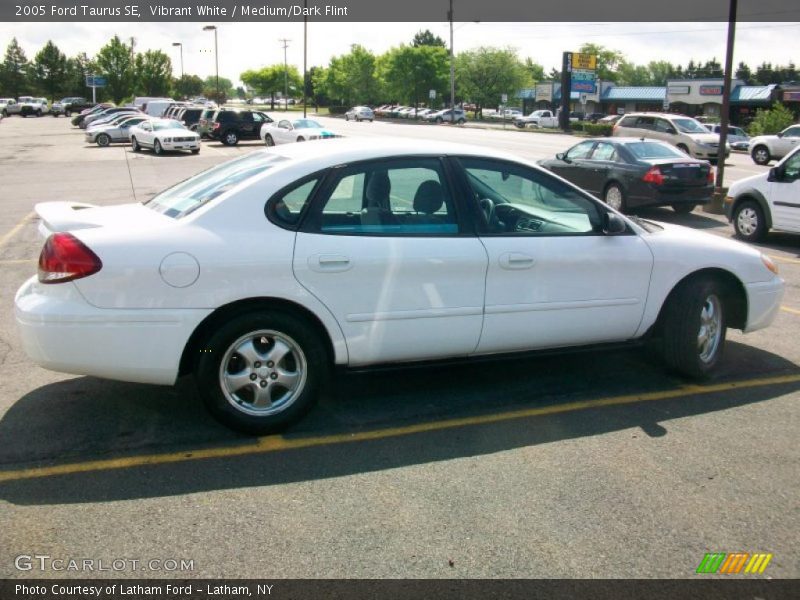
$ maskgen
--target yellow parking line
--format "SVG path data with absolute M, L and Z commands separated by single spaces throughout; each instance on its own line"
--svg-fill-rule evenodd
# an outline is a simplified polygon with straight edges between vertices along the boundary
M 501 413 L 428 422 L 386 429 L 303 438 L 288 438 L 278 435 L 259 438 L 254 443 L 237 446 L 190 450 L 168 453 L 134 456 L 7 471 L 0 471 L 0 482 L 4 482 L 63 475 L 192 461 L 206 459 L 260 454 L 278 451 L 383 439 L 470 426 L 502 422 L 532 417 L 564 413 L 593 408 L 672 399 L 693 395 L 708 394 L 774 385 L 800 382 L 800 374 L 707 385 L 689 385 L 669 390 L 572 402 L 545 407 L 525 409 Z
M 37 259 L 33 258 L 31 259 L 18 259 L 0 260 L 0 265 L 7 265 L 24 264 L 33 263 L 37 262 Z
M 769 258 L 778 262 L 786 263 L 791 264 L 800 264 L 800 260 L 787 258 L 771 255 L 769 255 Z
M 11 240 L 28 222 L 28 221 L 36 214 L 32 212 L 27 215 L 16 225 L 7 233 L 0 239 L 0 247 L 4 246 L 7 242 Z
M 795 309 L 784 306 L 779 307 L 784 311 L 793 314 L 800 315 L 800 310 Z

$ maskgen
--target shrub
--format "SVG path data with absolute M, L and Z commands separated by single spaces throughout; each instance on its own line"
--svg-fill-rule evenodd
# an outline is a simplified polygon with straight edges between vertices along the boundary
M 332 115 L 342 115 L 346 113 L 349 109 L 349 107 L 347 106 L 330 106 L 329 109 L 329 114 Z
M 576 122 L 572 122 L 569 127 L 574 131 L 584 131 L 585 129 L 584 124 L 581 120 Z
M 603 136 L 608 137 L 612 135 L 613 125 L 607 124 L 583 123 L 583 130 L 592 136 Z
M 776 102 L 770 110 L 758 110 L 754 119 L 749 127 L 749 133 L 751 136 L 776 134 L 792 124 L 794 120 L 792 112 L 782 104 Z

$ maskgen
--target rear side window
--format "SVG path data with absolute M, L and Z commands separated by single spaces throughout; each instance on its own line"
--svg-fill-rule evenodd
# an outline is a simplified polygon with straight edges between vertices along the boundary
M 636 121 L 635 127 L 649 130 L 653 130 L 655 125 L 655 119 L 652 117 L 638 117 Z
M 266 208 L 267 217 L 275 224 L 288 229 L 294 229 L 299 222 L 311 199 L 321 179 L 321 176 L 315 176 L 304 181 L 297 182 L 275 194 L 268 202 Z

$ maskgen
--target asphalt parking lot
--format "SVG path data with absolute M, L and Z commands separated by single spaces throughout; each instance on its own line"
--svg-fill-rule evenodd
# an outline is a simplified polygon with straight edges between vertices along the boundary
M 169 185 L 224 160 L 261 147 L 256 141 L 232 148 L 205 142 L 199 156 L 133 154 L 128 146 L 90 147 L 65 118 L 9 118 L 0 123 L 0 526 L 0 577 L 127 576 L 229 577 L 524 578 L 550 577 L 691 578 L 706 552 L 766 552 L 774 555 L 763 577 L 800 577 L 796 543 L 800 535 L 800 448 L 800 236 L 771 234 L 761 249 L 776 260 L 788 285 L 782 309 L 773 327 L 746 336 L 732 330 L 720 376 L 700 386 L 668 374 L 641 349 L 575 354 L 368 373 L 341 374 L 326 399 L 307 419 L 283 436 L 252 438 L 232 433 L 212 420 L 194 397 L 192 381 L 182 380 L 174 387 L 145 386 L 53 373 L 32 365 L 22 352 L 13 318 L 14 291 L 34 273 L 41 244 L 32 210 L 36 201 L 63 200 L 111 204 L 143 200 Z M 359 123 L 319 119 L 347 135 L 387 135 L 447 139 L 501 147 L 529 158 L 551 156 L 577 141 L 564 135 L 409 124 Z M 193 560 L 191 571 L 62 572 L 51 568 L 20 571 L 14 564 L 19 554 L 102 560 Z M 656 208 L 643 214 L 730 238 L 733 231 L 723 218 L 698 211 L 684 216 Z M 765 169 L 737 153 L 728 160 L 727 183 Z

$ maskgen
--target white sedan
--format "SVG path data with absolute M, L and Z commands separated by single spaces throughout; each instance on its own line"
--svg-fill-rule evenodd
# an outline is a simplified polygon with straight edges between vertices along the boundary
M 148 119 L 128 129 L 128 134 L 133 152 L 138 152 L 143 148 L 151 148 L 156 155 L 169 151 L 190 150 L 194 155 L 200 152 L 200 135 L 187 129 L 183 124 L 175 120 L 163 119 Z
M 327 384 L 333 365 L 352 367 L 647 340 L 660 346 L 666 366 L 691 378 L 709 377 L 720 362 L 728 326 L 750 332 L 770 325 L 778 311 L 785 286 L 770 258 L 748 245 L 689 229 L 625 217 L 575 186 L 525 160 L 490 149 L 443 143 L 343 138 L 326 144 L 291 145 L 253 152 L 192 177 L 142 203 L 103 207 L 63 202 L 36 205 L 46 242 L 40 256 L 38 273 L 22 285 L 15 297 L 15 313 L 25 351 L 37 364 L 53 370 L 135 382 L 172 385 L 180 375 L 194 374 L 199 394 L 216 418 L 236 429 L 258 433 L 279 430 L 300 419 Z
M 272 146 L 285 143 L 300 142 L 311 140 L 337 138 L 341 136 L 331 131 L 312 119 L 297 119 L 293 120 L 283 119 L 263 124 L 260 131 L 260 136 L 267 146 Z

